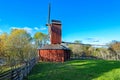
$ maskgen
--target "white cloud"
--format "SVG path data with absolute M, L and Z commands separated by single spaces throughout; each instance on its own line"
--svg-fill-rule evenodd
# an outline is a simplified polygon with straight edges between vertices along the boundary
M 36 30 L 39 30 L 39 28 L 37 27 L 33 28 Z
M 41 27 L 40 30 L 46 30 L 48 28 L 44 27 Z
M 22 28 L 28 32 L 28 33 L 32 33 L 32 28 L 28 27 L 26 27 Z
M 32 33 L 32 28 L 28 27 L 18 28 L 20 27 L 11 27 L 11 29 L 23 29 L 27 31 L 28 33 Z
M 40 31 L 46 30 L 48 28 L 41 26 L 43 27 L 37 28 L 39 27 L 34 27 L 35 30 Z

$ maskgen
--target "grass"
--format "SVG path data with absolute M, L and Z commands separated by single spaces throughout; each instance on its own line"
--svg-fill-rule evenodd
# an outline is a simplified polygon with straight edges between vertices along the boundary
M 68 61 L 63 63 L 56 63 L 44 62 L 40 62 L 35 66 L 31 72 L 28 77 L 28 80 L 120 80 L 120 61 L 113 61 L 97 60 L 70 60 L 72 61 Z

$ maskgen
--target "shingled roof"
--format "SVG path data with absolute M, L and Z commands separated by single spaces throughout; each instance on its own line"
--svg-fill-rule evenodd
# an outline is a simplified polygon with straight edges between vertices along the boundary
M 48 45 L 44 45 L 46 46 L 39 48 L 42 49 L 60 49 L 64 50 L 68 50 L 70 49 L 66 47 L 66 46 L 58 44 L 52 44 Z

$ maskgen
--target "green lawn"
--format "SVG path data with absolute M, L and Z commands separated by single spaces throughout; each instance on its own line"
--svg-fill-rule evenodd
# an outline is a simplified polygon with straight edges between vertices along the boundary
M 35 66 L 31 72 L 28 77 L 29 80 L 120 80 L 120 61 L 113 61 L 97 60 L 70 60 L 72 61 L 68 61 L 63 63 L 56 63 L 44 62 L 40 62 Z

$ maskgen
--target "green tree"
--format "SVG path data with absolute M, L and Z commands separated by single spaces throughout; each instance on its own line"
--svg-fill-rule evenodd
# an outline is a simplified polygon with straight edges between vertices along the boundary
M 75 40 L 74 43 L 78 43 L 79 44 L 83 42 L 79 40 Z
M 70 44 L 67 46 L 71 49 L 72 53 L 72 57 L 80 57 L 82 55 L 83 51 L 83 46 L 78 44 Z
M 9 35 L 5 33 L 1 34 L 0 37 L 0 59 L 2 58 L 3 60 L 3 57 L 6 61 L 6 63 L 7 65 L 12 67 L 12 68 L 16 66 L 18 64 L 29 61 L 31 59 L 37 57 L 37 49 L 35 44 L 33 44 L 31 35 L 24 30 L 22 29 L 12 29 L 10 34 Z M 0 72 L 1 72 L 3 67 L 0 67 Z
M 48 35 L 45 34 L 40 32 L 36 32 L 34 36 L 36 46 L 39 48 L 46 44 L 47 44 L 48 39 L 49 41 Z
M 21 61 L 21 62 L 25 62 L 23 61 L 28 60 L 28 56 L 29 52 L 28 48 L 32 47 L 29 45 L 32 43 L 32 39 L 30 35 L 31 34 L 28 34 L 25 30 L 19 29 L 13 29 L 11 32 L 11 33 L 8 38 L 8 42 L 7 40 L 8 44 L 8 48 L 10 55 L 11 53 L 11 58 L 13 59 L 17 59 Z

